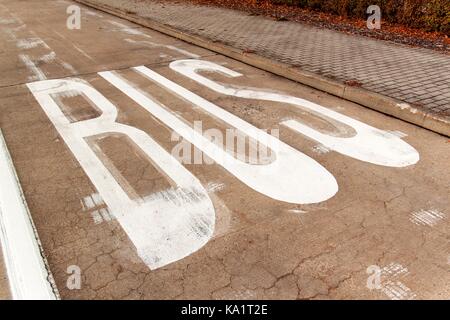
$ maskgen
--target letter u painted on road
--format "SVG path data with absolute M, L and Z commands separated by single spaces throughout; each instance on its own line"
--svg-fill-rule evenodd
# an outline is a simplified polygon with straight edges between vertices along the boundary
M 29 88 L 102 197 L 135 246 L 140 257 L 152 270 L 186 257 L 199 249 L 207 243 L 213 234 L 215 223 L 215 209 L 206 191 L 198 180 L 164 149 L 146 133 L 136 128 L 115 122 L 117 117 L 117 108 L 94 88 L 78 80 L 48 80 L 28 84 Z M 146 156 L 164 172 L 175 185 L 171 188 L 143 199 L 132 200 L 119 184 L 117 178 L 110 172 L 84 139 L 88 137 L 118 133 L 127 137 L 144 152 Z M 51 96 L 59 94 L 74 94 L 82 96 L 102 112 L 98 118 L 71 123 Z

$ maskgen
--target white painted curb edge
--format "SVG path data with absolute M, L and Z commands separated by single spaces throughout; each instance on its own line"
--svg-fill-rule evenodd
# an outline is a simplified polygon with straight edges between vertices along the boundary
M 48 267 L 46 259 L 42 253 L 41 246 L 24 197 L 18 178 L 1 130 L 0 131 L 0 240 L 2 247 L 12 297 L 16 300 L 54 300 L 59 299 L 59 295 Z

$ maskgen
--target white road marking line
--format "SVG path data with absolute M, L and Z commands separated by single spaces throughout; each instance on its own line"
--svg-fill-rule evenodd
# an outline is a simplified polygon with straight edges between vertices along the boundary
M 45 43 L 42 39 L 38 38 L 29 38 L 27 39 L 19 39 L 16 44 L 18 48 L 23 49 L 29 49 L 34 48 L 38 46 L 42 46 L 46 44 Z
M 99 224 L 103 222 L 103 219 L 100 213 L 98 213 L 100 212 L 96 210 L 92 212 L 91 215 L 93 219 L 95 224 Z
M 330 149 L 325 146 L 319 144 L 319 145 L 314 146 L 312 149 L 315 153 L 320 154 L 325 154 L 331 151 Z
M 94 62 L 95 62 L 95 60 L 83 50 L 74 44 L 72 42 L 72 46 L 79 52 L 84 56 L 90 60 Z
M 14 24 L 18 22 L 19 21 L 17 21 L 14 19 L 0 18 L 0 24 L 5 25 L 10 24 Z
M 50 47 L 44 40 L 37 36 L 37 34 L 32 30 L 27 31 L 33 36 L 31 37 L 37 41 L 39 41 L 42 46 L 43 47 L 50 51 L 52 51 Z
M 303 214 L 308 212 L 300 209 L 291 209 L 287 211 L 297 214 Z
M 19 300 L 26 299 L 32 300 L 36 299 L 51 300 L 58 299 L 58 293 L 51 274 L 41 251 L 39 239 L 31 218 L 24 196 L 4 139 L 0 129 L 0 234 L 0 238 L 10 286 L 13 298 Z
M 418 225 L 424 225 L 432 227 L 438 223 L 446 217 L 445 213 L 439 211 L 435 209 L 427 210 L 423 210 L 422 208 L 422 210 L 415 212 L 413 212 L 410 216 L 410 221 L 415 224 Z
M 95 193 L 91 195 L 92 198 L 96 206 L 100 206 L 105 204 L 103 200 L 99 194 L 97 193 Z
M 51 52 L 42 56 L 38 59 L 39 62 L 43 62 L 48 64 L 54 61 L 55 61 L 61 65 L 61 66 L 67 70 L 69 70 L 72 74 L 76 75 L 78 73 L 77 72 L 72 65 L 66 62 L 61 60 L 62 59 L 57 58 L 56 53 L 53 51 L 51 51 Z
M 94 62 L 95 62 L 95 60 L 83 50 L 74 44 L 71 40 L 67 39 L 64 35 L 56 31 L 52 31 L 56 34 L 61 38 L 69 42 L 77 51 L 90 60 Z
M 409 270 L 405 267 L 398 263 L 394 262 L 382 268 L 380 273 L 381 281 L 381 287 L 378 289 L 382 292 L 392 300 L 414 300 L 417 296 L 414 292 L 403 283 L 399 279 L 403 278 L 409 274 Z
M 34 75 L 35 76 L 31 77 L 30 78 L 31 81 L 38 80 L 43 80 L 47 79 L 43 71 L 38 67 L 35 64 L 28 55 L 24 54 L 20 54 L 19 57 L 20 59 L 26 66 Z
M 89 212 L 95 224 L 99 224 L 105 221 L 110 221 L 115 219 L 114 215 L 110 213 L 109 209 L 108 209 L 100 194 L 94 193 L 90 195 L 85 197 L 80 201 L 83 207 L 83 211 Z
M 394 277 L 403 276 L 409 274 L 409 273 L 408 269 L 404 267 L 400 264 L 396 263 L 391 263 L 383 268 L 381 271 L 381 276 L 390 277 L 390 278 Z
M 200 56 L 198 55 L 177 47 L 176 46 L 159 44 L 154 42 L 148 41 L 138 41 L 131 39 L 126 38 L 128 39 L 124 39 L 126 42 L 134 44 L 142 44 L 152 48 L 161 47 L 169 49 L 177 52 L 189 57 L 196 59 L 200 58 Z
M 147 38 L 152 38 L 151 36 L 146 34 L 138 29 L 139 27 L 134 28 L 113 20 L 108 20 L 109 23 L 120 28 L 117 30 L 131 35 L 138 35 L 143 36 Z
M 83 198 L 82 202 L 83 206 L 86 209 L 84 210 L 88 210 L 94 208 L 95 206 L 94 202 L 91 196 L 86 196 L 88 197 Z
M 211 182 L 207 184 L 206 189 L 208 193 L 214 193 L 223 190 L 225 188 L 225 184 L 221 183 L 213 182 Z
M 34 31 L 28 31 L 28 33 L 33 36 L 23 39 L 18 39 L 15 33 L 18 29 L 24 28 L 25 26 L 23 23 L 20 27 L 12 29 L 6 29 L 4 30 L 9 36 L 12 40 L 16 42 L 16 45 L 19 49 L 30 50 L 39 46 L 49 50 L 49 53 L 43 55 L 36 59 L 32 59 L 28 54 L 19 54 L 19 58 L 25 65 L 34 75 L 29 77 L 29 81 L 39 81 L 47 79 L 47 78 L 41 68 L 36 64 L 43 63 L 49 64 L 55 61 L 61 65 L 64 68 L 68 70 L 73 74 L 77 74 L 77 71 L 68 63 L 58 58 L 57 57 L 55 52 L 51 50 L 51 49 L 45 41 L 38 37 Z M 20 21 L 20 19 L 16 17 L 16 21 Z
M 49 63 L 55 60 L 56 58 L 56 53 L 53 51 L 50 52 L 50 53 L 43 55 L 39 58 L 39 61 L 46 62 L 44 63 Z
M 407 103 L 399 103 L 401 104 L 397 104 L 397 108 L 398 107 L 402 110 L 407 110 L 412 113 L 414 114 L 418 112 L 418 110 Z
M 403 138 L 408 136 L 407 134 L 401 131 L 395 130 L 391 131 L 386 131 L 389 132 L 391 134 L 392 134 L 400 138 Z
M 102 15 L 90 10 L 84 10 L 84 12 L 88 15 L 96 17 L 103 18 L 103 15 Z
M 73 75 L 77 75 L 77 72 L 75 68 L 70 64 L 66 62 L 59 59 L 58 60 L 58 61 L 61 65 L 62 66 L 67 70 L 69 70 Z
M 103 219 L 103 220 L 107 221 L 111 221 L 113 218 L 110 214 L 108 209 L 107 208 L 103 208 L 99 210 L 100 213 Z
M 409 288 L 401 282 L 399 281 L 393 281 L 387 280 L 389 281 L 384 282 L 382 286 L 381 291 L 385 294 L 392 300 L 413 300 L 418 296 L 413 292 L 412 292 L 410 288 Z

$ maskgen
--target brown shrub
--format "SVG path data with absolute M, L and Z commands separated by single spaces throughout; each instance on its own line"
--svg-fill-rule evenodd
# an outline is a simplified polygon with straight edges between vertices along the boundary
M 401 24 L 410 27 L 422 29 L 429 31 L 439 31 L 450 35 L 450 0 L 270 0 L 276 4 L 287 4 L 335 14 L 350 17 L 367 18 L 366 9 L 371 5 L 376 5 L 380 6 L 382 13 L 382 19 L 387 21 Z

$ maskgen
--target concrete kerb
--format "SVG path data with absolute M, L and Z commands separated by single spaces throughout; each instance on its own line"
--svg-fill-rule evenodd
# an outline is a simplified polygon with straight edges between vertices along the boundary
M 450 137 L 450 119 L 448 120 L 429 113 L 422 109 L 392 98 L 358 87 L 350 86 L 338 81 L 326 78 L 310 72 L 303 71 L 293 66 L 279 62 L 263 57 L 251 52 L 246 52 L 236 48 L 195 35 L 189 34 L 161 23 L 136 15 L 135 13 L 123 11 L 106 5 L 102 5 L 86 0 L 74 0 L 77 2 L 93 8 L 119 17 L 129 21 L 195 45 L 226 56 L 260 69 L 300 83 L 350 101 L 419 126 L 440 134 Z

